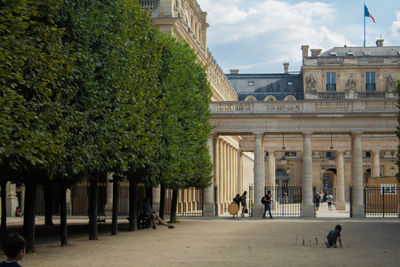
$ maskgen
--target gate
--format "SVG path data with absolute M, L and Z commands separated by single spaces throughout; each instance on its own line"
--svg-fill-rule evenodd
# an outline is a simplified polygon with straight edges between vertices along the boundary
M 265 187 L 265 191 L 271 191 L 273 201 L 271 207 L 272 217 L 301 217 L 302 209 L 302 186 L 287 185 L 283 184 L 281 185 L 271 186 Z
M 186 189 L 178 189 L 178 196 L 176 214 L 178 216 L 203 216 L 203 189 L 190 188 Z M 172 190 L 168 189 L 165 192 L 165 202 L 164 215 L 170 215 L 171 206 L 172 198 Z
M 368 186 L 364 187 L 364 213 L 367 218 L 400 218 L 400 203 L 399 184 L 382 184 L 379 186 Z

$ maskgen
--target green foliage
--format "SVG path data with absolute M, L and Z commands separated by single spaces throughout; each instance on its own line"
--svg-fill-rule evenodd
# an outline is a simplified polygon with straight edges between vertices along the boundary
M 0 164 L 2 172 L 10 174 L 10 170 L 35 170 L 36 176 L 55 177 L 70 185 L 81 177 L 98 175 L 107 172 L 113 172 L 150 185 L 162 183 L 171 188 L 181 188 L 195 186 L 207 186 L 211 177 L 211 165 L 206 143 L 210 129 L 209 120 L 209 105 L 211 93 L 204 70 L 196 61 L 196 55 L 188 44 L 169 35 L 163 35 L 152 24 L 148 13 L 141 10 L 135 0 L 53 0 L 45 1 L 23 0 L 0 1 Z
M 64 87 L 69 89 L 63 99 L 64 110 L 68 110 L 65 117 L 70 123 L 69 136 L 64 164 L 61 169 L 63 175 L 112 172 L 126 174 L 144 166 L 149 160 L 154 152 L 152 144 L 154 130 L 161 110 L 157 100 L 157 81 L 160 64 L 160 46 L 156 39 L 157 32 L 150 22 L 149 15 L 141 10 L 135 1 L 95 1 L 85 0 L 81 1 L 65 0 L 60 12 L 59 25 L 67 29 L 63 39 L 66 46 L 70 47 L 75 64 L 71 78 L 65 81 Z
M 160 84 L 163 91 L 163 100 L 165 107 L 162 114 L 161 128 L 162 134 L 159 153 L 160 179 L 165 186 L 174 189 L 194 186 L 201 187 L 207 186 L 211 178 L 211 163 L 206 144 L 210 130 L 209 119 L 209 105 L 211 97 L 211 91 L 208 84 L 206 74 L 202 68 L 196 61 L 196 56 L 194 52 L 187 43 L 176 39 L 169 35 L 165 35 L 163 39 L 164 46 L 163 51 L 163 67 L 160 76 Z
M 62 123 L 60 106 L 58 102 L 59 96 L 59 83 L 60 77 L 65 76 L 69 69 L 65 51 L 61 41 L 62 31 L 54 23 L 54 18 L 60 1 L 56 0 L 43 1 L 25 0 L 5 0 L 0 2 L 0 168 L 4 174 L 13 171 L 21 171 L 29 169 L 45 169 L 50 175 L 55 171 L 52 167 L 57 159 L 61 157 L 63 150 L 63 132 L 59 130 Z

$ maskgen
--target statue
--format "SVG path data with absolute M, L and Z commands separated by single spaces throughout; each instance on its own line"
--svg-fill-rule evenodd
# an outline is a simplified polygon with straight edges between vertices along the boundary
M 346 91 L 355 91 L 356 87 L 356 82 L 353 78 L 353 74 L 351 74 L 346 83 L 345 86 Z
M 312 94 L 316 94 L 316 80 L 313 74 L 309 74 L 306 78 L 306 92 Z
M 395 91 L 396 89 L 396 82 L 391 75 L 387 75 L 389 76 L 386 76 L 385 83 L 385 90 L 388 91 Z

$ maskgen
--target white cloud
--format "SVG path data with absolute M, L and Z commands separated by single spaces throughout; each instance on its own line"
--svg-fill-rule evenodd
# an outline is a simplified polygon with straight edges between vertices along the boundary
M 400 42 L 400 11 L 396 11 L 396 20 L 392 22 L 391 28 L 389 36 L 388 44 L 391 45 L 398 45 Z
M 295 65 L 301 65 L 301 53 L 300 46 L 307 43 L 312 48 L 318 48 L 327 49 L 336 46 L 351 45 L 342 33 L 332 31 L 332 25 L 336 19 L 336 12 L 335 5 L 319 2 L 301 2 L 294 5 L 284 1 L 272 0 L 257 1 L 255 4 L 250 1 L 234 0 L 198 0 L 201 8 L 207 12 L 210 26 L 208 30 L 208 42 L 213 46 L 221 46 L 232 47 L 239 41 L 243 47 L 231 48 L 236 51 L 235 56 L 242 67 L 251 69 L 263 65 L 286 61 L 291 62 Z M 258 54 L 252 59 L 240 59 L 243 50 L 254 49 Z

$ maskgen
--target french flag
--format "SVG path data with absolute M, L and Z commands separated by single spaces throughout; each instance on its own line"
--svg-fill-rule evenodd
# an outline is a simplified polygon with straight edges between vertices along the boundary
M 365 4 L 364 5 L 364 16 L 366 17 L 370 17 L 373 21 L 375 24 L 375 19 L 374 18 L 369 11 Z

